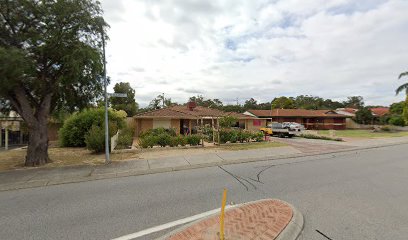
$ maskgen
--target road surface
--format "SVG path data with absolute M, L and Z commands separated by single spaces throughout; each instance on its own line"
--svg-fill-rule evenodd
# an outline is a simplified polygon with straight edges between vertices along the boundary
M 228 202 L 239 203 L 266 198 L 278 198 L 293 204 L 305 215 L 305 229 L 300 239 L 327 239 L 323 234 L 333 240 L 346 239 L 408 239 L 408 170 L 407 145 L 396 146 L 326 155 L 232 165 L 148 175 L 94 181 L 12 191 L 0 192 L 0 239 L 111 239 L 220 207 L 223 187 L 228 189 Z M 162 231 L 139 239 L 151 239 L 166 232 Z

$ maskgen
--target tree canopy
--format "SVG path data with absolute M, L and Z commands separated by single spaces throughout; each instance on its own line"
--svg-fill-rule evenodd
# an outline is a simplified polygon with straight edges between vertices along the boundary
M 101 45 L 102 38 L 101 33 L 107 25 L 102 18 L 102 10 L 99 1 L 82 0 L 68 1 L 8 0 L 0 0 L 0 96 L 5 104 L 10 105 L 12 109 L 18 112 L 27 124 L 29 131 L 29 144 L 27 152 L 26 165 L 36 165 L 48 162 L 47 127 L 48 116 L 57 109 L 67 107 L 74 110 L 85 107 L 96 99 L 102 92 L 103 85 L 101 75 L 103 69 Z
M 114 87 L 114 92 L 117 93 L 123 93 L 127 94 L 127 98 L 111 97 L 110 100 L 113 109 L 119 110 L 122 110 L 126 112 L 128 117 L 129 116 L 134 116 L 136 113 L 138 109 L 138 105 L 136 101 L 135 100 L 135 91 L 130 85 L 130 83 L 126 82 L 119 82 L 121 83 L 116 83 Z

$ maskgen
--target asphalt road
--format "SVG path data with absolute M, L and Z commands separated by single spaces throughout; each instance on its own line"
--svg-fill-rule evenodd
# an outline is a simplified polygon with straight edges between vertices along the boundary
M 408 170 L 407 145 L 397 146 L 327 155 L 232 165 L 174 172 L 61 185 L 30 189 L 0 192 L 0 239 L 110 239 L 210 210 L 220 207 L 222 188 L 228 188 L 228 201 L 238 203 L 266 198 L 277 198 L 290 202 L 305 215 L 305 228 L 301 239 L 328 239 L 316 231 L 317 230 L 334 240 L 345 239 L 408 239 Z M 164 233 L 160 232 L 141 239 L 150 239 Z

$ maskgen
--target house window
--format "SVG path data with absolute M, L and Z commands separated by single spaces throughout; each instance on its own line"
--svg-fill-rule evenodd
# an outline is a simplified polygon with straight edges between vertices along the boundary
M 261 126 L 261 120 L 253 120 L 253 126 Z

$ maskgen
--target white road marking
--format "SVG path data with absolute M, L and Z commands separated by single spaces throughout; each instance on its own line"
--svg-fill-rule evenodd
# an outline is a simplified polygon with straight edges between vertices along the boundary
M 134 233 L 120 237 L 111 240 L 131 240 L 137 238 L 157 232 L 170 228 L 180 225 L 184 224 L 209 216 L 213 214 L 219 213 L 221 209 L 220 208 L 212 210 L 202 213 L 193 216 L 178 220 L 168 223 L 154 227 L 150 228 Z M 226 209 L 237 206 L 239 205 L 228 205 L 224 208 Z

